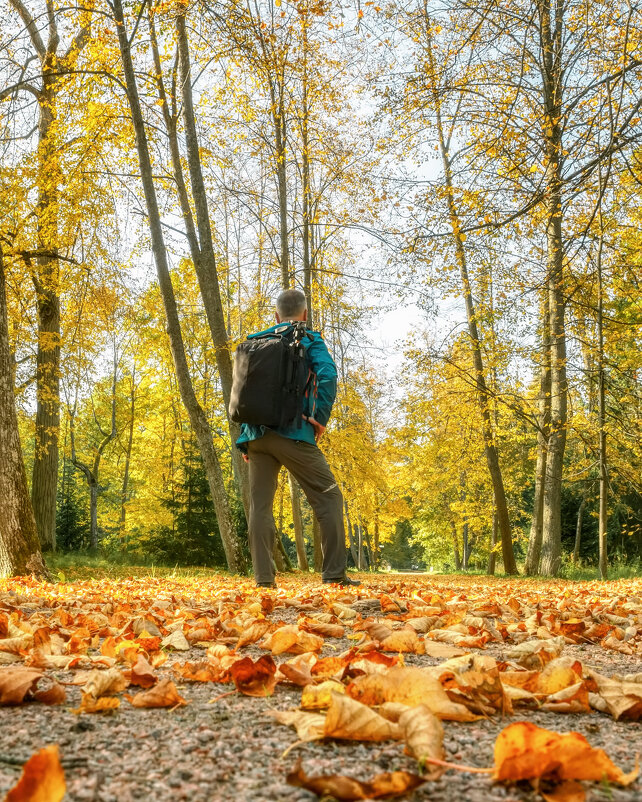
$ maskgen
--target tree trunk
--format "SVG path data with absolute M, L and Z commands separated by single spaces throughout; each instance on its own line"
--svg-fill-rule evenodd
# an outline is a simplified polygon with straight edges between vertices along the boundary
M 607 457 L 606 422 L 605 389 L 604 327 L 603 302 L 604 298 L 603 287 L 602 262 L 603 234 L 601 231 L 597 257 L 598 298 L 597 311 L 598 357 L 598 414 L 599 436 L 599 509 L 598 530 L 600 578 L 604 580 L 608 578 L 607 532 L 608 518 L 608 480 Z M 602 216 L 600 207 L 599 220 L 602 228 Z
M 548 290 L 543 292 L 542 309 L 542 350 L 540 370 L 540 392 L 538 402 L 539 407 L 537 437 L 537 453 L 533 509 L 530 534 L 525 567 L 525 573 L 531 576 L 539 573 L 543 532 L 544 487 L 547 462 L 547 445 L 550 432 L 551 397 L 551 362 L 549 301 Z
M 471 551 L 471 548 L 469 544 L 469 524 L 465 522 L 462 528 L 463 554 L 462 570 L 467 571 L 468 569 L 469 559 Z
M 299 570 L 307 572 L 309 570 L 305 548 L 301 507 L 301 497 L 299 485 L 291 474 L 288 473 L 294 533 L 295 543 L 297 554 L 297 562 Z
M 491 539 L 490 549 L 487 570 L 488 575 L 494 575 L 496 567 L 496 555 L 495 548 L 497 541 L 498 527 L 497 516 L 495 512 L 493 512 Z
M 316 517 L 313 513 L 313 525 L 312 529 L 314 554 L 314 570 L 318 573 L 322 572 L 323 566 L 323 553 L 321 545 L 320 526 Z
M 514 555 L 510 522 L 503 480 L 497 449 L 495 444 L 489 400 L 489 394 L 482 355 L 480 338 L 477 323 L 477 317 L 468 270 L 467 260 L 458 212 L 455 204 L 453 180 L 448 142 L 445 135 L 441 114 L 441 103 L 436 78 L 429 17 L 425 5 L 425 18 L 428 41 L 428 62 L 430 68 L 438 137 L 447 194 L 447 201 L 454 244 L 456 261 L 459 268 L 466 310 L 478 402 L 482 420 L 482 428 L 485 454 L 494 494 L 495 505 L 501 537 L 503 558 L 505 573 L 514 575 L 518 573 Z
M 114 0 L 113 5 L 128 97 L 136 138 L 136 143 L 149 221 L 152 246 L 167 322 L 167 329 L 181 397 L 189 416 L 191 424 L 198 441 L 216 512 L 219 528 L 229 570 L 233 572 L 244 571 L 246 566 L 230 510 L 219 460 L 213 445 L 211 430 L 204 412 L 197 400 L 189 371 L 175 297 L 170 275 L 168 261 L 155 189 L 151 162 L 130 48 L 130 44 L 125 25 L 121 0 Z
M 6 303 L 4 259 L 0 243 L 0 577 L 31 573 L 44 578 L 48 573 L 42 559 L 35 521 L 29 495 L 19 435 L 14 393 L 13 366 L 10 346 Z
M 348 504 L 346 499 L 344 499 L 344 505 L 346 520 L 346 528 L 348 535 L 349 546 L 355 566 L 358 566 L 358 559 L 353 528 L 349 512 Z
M 549 0 L 539 0 L 538 7 L 540 18 L 542 49 L 542 73 L 545 101 L 545 125 L 543 134 L 546 140 L 547 232 L 547 282 L 549 297 L 551 356 L 551 421 L 547 449 L 543 507 L 543 531 L 541 565 L 543 574 L 557 575 L 561 564 L 561 503 L 563 463 L 566 440 L 567 414 L 566 340 L 565 336 L 564 265 L 562 230 L 562 162 L 561 103 L 562 83 L 561 60 L 563 41 L 563 2 L 558 2 L 552 20 Z
M 451 527 L 451 531 L 453 546 L 453 550 L 455 566 L 456 571 L 462 571 L 462 562 L 459 550 L 458 538 L 455 524 L 451 519 L 450 523 Z
M 126 550 L 127 544 L 126 519 L 126 507 L 128 500 L 129 475 L 131 455 L 132 451 L 135 416 L 135 402 L 136 398 L 135 371 L 132 371 L 131 382 L 130 407 L 130 416 L 127 445 L 125 452 L 125 462 L 123 478 L 121 489 L 121 509 L 119 527 L 119 544 L 122 551 Z
M 184 15 L 178 14 L 175 21 L 177 34 L 180 70 L 180 81 L 188 164 L 198 232 L 198 240 L 194 233 L 189 238 L 191 250 L 201 294 L 215 351 L 216 360 L 232 444 L 232 463 L 246 514 L 249 514 L 249 472 L 240 452 L 234 445 L 240 434 L 240 425 L 229 418 L 229 405 L 232 383 L 232 362 L 230 356 L 228 334 L 220 291 L 207 196 L 200 158 L 200 152 L 193 105 L 189 46 Z M 176 142 L 172 149 L 172 158 L 174 173 L 179 176 L 176 183 L 186 196 L 180 157 L 175 158 L 174 149 L 178 155 L 178 146 L 175 125 L 173 131 Z M 181 200 L 184 219 L 191 218 L 190 205 Z M 194 228 L 193 220 L 191 226 L 192 233 Z
M 579 561 L 579 555 L 581 543 L 581 538 L 584 514 L 587 502 L 585 495 L 582 499 L 577 515 L 575 541 L 572 561 L 576 565 Z

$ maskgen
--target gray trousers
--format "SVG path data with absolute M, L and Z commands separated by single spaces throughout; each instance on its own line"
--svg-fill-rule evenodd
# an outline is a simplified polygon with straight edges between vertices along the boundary
M 346 561 L 345 534 L 343 519 L 343 496 L 323 454 L 316 445 L 287 438 L 268 430 L 262 438 L 248 442 L 250 494 L 249 541 L 255 578 L 257 583 L 273 582 L 274 578 L 274 565 L 272 556 L 276 532 L 273 510 L 273 505 L 280 469 L 283 465 L 292 474 L 303 490 L 319 522 L 323 557 L 322 580 L 327 581 L 337 581 L 345 577 Z

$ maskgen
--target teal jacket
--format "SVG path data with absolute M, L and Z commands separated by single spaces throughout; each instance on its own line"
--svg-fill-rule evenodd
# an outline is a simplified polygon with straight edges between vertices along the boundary
M 323 426 L 327 425 L 336 395 L 337 385 L 337 368 L 321 335 L 317 332 L 310 331 L 311 339 L 307 337 L 302 340 L 306 349 L 306 360 L 312 375 L 312 380 L 309 384 L 303 406 L 303 415 L 312 417 Z M 272 428 L 277 434 L 295 440 L 315 444 L 314 427 L 304 419 L 300 428 L 294 423 L 289 427 Z M 261 438 L 268 427 L 260 425 L 242 424 L 240 436 L 235 445 L 243 452 L 247 452 L 247 442 Z M 272 332 L 285 324 L 281 323 L 273 326 L 264 331 L 250 335 L 250 338 Z

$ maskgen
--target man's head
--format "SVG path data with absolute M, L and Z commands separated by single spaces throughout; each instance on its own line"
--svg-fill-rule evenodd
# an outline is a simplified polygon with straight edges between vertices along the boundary
M 301 290 L 295 289 L 290 289 L 282 292 L 278 297 L 276 303 L 276 317 L 277 323 L 284 321 L 303 321 L 307 320 L 307 305 L 305 295 Z

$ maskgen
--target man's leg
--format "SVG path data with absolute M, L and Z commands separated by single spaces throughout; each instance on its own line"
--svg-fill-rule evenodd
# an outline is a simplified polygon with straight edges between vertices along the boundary
M 278 475 L 281 465 L 272 455 L 263 451 L 261 439 L 248 443 L 250 498 L 250 508 L 248 526 L 248 534 L 254 574 L 257 583 L 270 583 L 274 581 L 273 551 L 276 529 L 273 514 L 273 503 L 277 485 Z
M 343 515 L 343 499 L 342 494 L 323 454 L 317 446 L 306 442 L 296 441 L 268 432 L 265 437 L 265 446 L 293 475 L 303 490 L 320 524 L 323 559 L 322 579 L 327 582 L 342 580 L 345 576 L 346 565 L 345 534 Z

